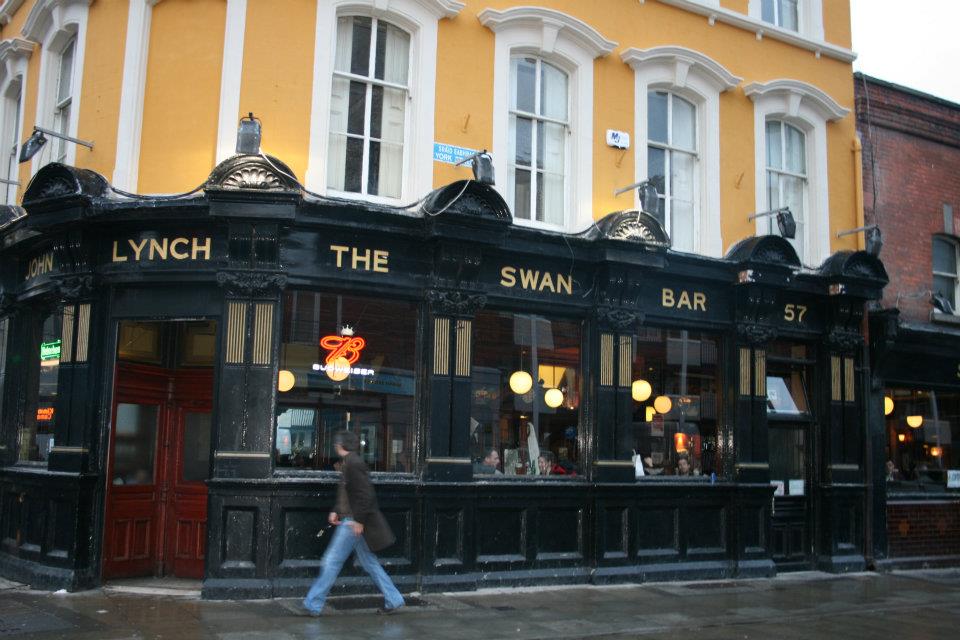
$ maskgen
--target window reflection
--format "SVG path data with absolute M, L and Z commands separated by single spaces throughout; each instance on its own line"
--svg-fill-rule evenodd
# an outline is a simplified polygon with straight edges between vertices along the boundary
M 413 472 L 413 417 L 414 413 L 417 307 L 415 303 L 293 290 L 284 294 L 284 303 L 275 447 L 275 466 L 335 470 L 338 458 L 333 448 L 333 435 L 341 429 L 357 432 L 361 440 L 361 453 L 372 471 Z
M 889 483 L 906 488 L 944 487 L 947 482 L 947 470 L 960 467 L 960 452 L 952 442 L 960 436 L 960 393 L 918 389 L 886 389 L 885 396 L 893 403 L 890 412 L 886 416 L 887 444 L 886 478 Z
M 805 344 L 786 341 L 776 341 L 767 348 L 767 401 L 769 466 L 771 481 L 777 486 L 776 495 L 799 496 L 806 495 L 807 461 L 806 450 L 809 426 L 813 418 L 810 408 L 808 393 L 814 365 L 810 348 Z
M 542 316 L 501 312 L 483 311 L 474 319 L 474 335 L 470 437 L 475 474 L 526 476 L 572 476 L 579 473 L 578 424 L 581 387 L 580 372 L 581 327 L 579 323 L 549 319 Z
M 27 386 L 28 395 L 19 442 L 19 461 L 46 461 L 54 444 L 54 429 L 57 418 L 56 408 L 61 350 L 62 312 L 58 310 L 39 316 L 34 335 L 32 365 L 27 372 L 31 379 Z
M 718 415 L 720 403 L 719 382 L 719 338 L 705 333 L 649 328 L 637 334 L 633 343 L 632 377 L 633 415 L 633 432 L 626 434 L 628 449 L 632 449 L 642 459 L 645 475 L 670 475 L 685 476 L 708 475 L 717 471 L 715 459 Z

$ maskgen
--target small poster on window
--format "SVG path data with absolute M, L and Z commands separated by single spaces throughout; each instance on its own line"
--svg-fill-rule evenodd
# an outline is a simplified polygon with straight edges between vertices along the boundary
M 789 495 L 794 496 L 800 496 L 804 495 L 804 479 L 790 479 L 788 486 Z
M 960 469 L 955 470 L 947 470 L 947 488 L 960 488 Z
M 775 480 L 771 481 L 771 485 L 775 487 L 774 496 L 785 496 L 785 482 L 781 480 Z

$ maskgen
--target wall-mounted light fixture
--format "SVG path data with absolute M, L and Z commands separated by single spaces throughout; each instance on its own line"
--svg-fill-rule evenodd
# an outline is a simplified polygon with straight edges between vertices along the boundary
M 495 185 L 495 177 L 494 168 L 492 164 L 492 158 L 485 148 L 482 152 L 477 152 L 455 164 L 456 167 L 464 164 L 470 162 L 475 181 L 492 186 Z
M 838 238 L 861 232 L 865 232 L 865 250 L 872 256 L 877 257 L 882 249 L 883 244 L 881 231 L 876 224 L 872 224 L 836 233 Z
M 260 151 L 262 131 L 262 125 L 260 120 L 254 116 L 252 112 L 249 112 L 247 117 L 241 118 L 238 127 L 236 150 L 236 154 L 259 155 Z
M 794 239 L 796 234 L 796 222 L 794 216 L 788 207 L 782 207 L 777 209 L 751 214 L 748 218 L 748 222 L 763 217 L 775 216 L 777 224 L 781 237 L 788 239 Z
M 93 142 L 80 139 L 65 135 L 58 132 L 35 125 L 31 136 L 22 144 L 19 156 L 19 163 L 23 163 L 28 161 L 34 157 L 47 142 L 47 135 L 60 139 L 84 146 L 92 150 L 95 147 Z
M 658 208 L 659 194 L 651 179 L 632 184 L 614 191 L 614 196 L 636 189 L 639 196 L 641 211 L 652 215 Z

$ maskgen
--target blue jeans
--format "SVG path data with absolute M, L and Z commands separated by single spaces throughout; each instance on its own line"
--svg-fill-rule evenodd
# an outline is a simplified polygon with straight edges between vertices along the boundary
M 333 536 L 323 556 L 320 574 L 311 587 L 303 602 L 305 609 L 317 614 L 323 609 L 326 598 L 347 558 L 354 552 L 359 563 L 366 572 L 374 581 L 377 587 L 385 597 L 385 609 L 393 609 L 404 605 L 403 598 L 390 578 L 380 564 L 377 557 L 368 547 L 362 535 L 355 535 L 350 525 L 352 519 L 344 519 L 335 529 Z

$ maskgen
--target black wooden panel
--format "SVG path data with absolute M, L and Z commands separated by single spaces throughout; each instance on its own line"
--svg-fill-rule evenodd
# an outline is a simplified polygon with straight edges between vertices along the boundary
M 292 560 L 303 560 L 320 558 L 333 533 L 332 529 L 326 530 L 328 510 L 324 509 L 284 509 L 282 519 L 282 543 L 278 559 L 280 563 Z M 324 529 L 324 534 L 318 538 L 317 534 Z
M 247 447 L 243 449 L 239 448 L 233 450 L 241 450 L 267 452 L 271 450 L 273 418 L 274 393 L 276 389 L 273 376 L 273 370 L 268 367 L 249 367 L 246 391 L 247 399 L 245 422 L 245 440 Z M 220 407 L 222 412 L 224 406 L 221 402 Z
M 688 507 L 685 511 L 684 527 L 686 536 L 688 554 L 703 553 L 714 553 L 723 552 L 726 548 L 726 509 L 722 506 L 698 506 Z
M 72 501 L 54 499 L 49 502 L 48 521 L 49 525 L 47 549 L 49 554 L 62 558 L 67 557 L 73 546 L 73 533 L 75 524 L 77 520 L 74 504 Z
M 243 443 L 243 429 L 247 390 L 245 385 L 246 377 L 244 368 L 237 366 L 223 366 L 220 373 L 220 384 L 217 410 L 219 419 L 217 450 L 224 451 L 240 451 L 249 450 Z M 268 424 L 273 424 L 271 419 Z
M 637 510 L 638 522 L 636 529 L 637 533 L 637 552 L 639 556 L 650 554 L 659 554 L 665 551 L 679 552 L 678 526 L 679 522 L 679 514 L 677 508 L 667 508 L 653 509 L 641 508 Z
M 478 548 L 478 562 L 487 561 L 499 561 L 523 559 L 525 555 L 527 537 L 525 511 L 522 507 L 511 509 L 479 509 L 476 516 Z
M 764 552 L 766 547 L 766 513 L 764 507 L 743 506 L 743 516 L 740 521 L 741 529 L 741 536 L 743 549 L 747 554 Z
M 629 551 L 629 533 L 628 520 L 629 510 L 625 505 L 601 507 L 601 515 L 600 524 L 601 530 L 599 554 L 605 559 L 620 559 L 628 557 Z
M 389 562 L 386 564 L 408 563 L 413 553 L 413 512 L 409 509 L 391 509 L 381 508 L 383 513 L 396 538 L 395 543 L 389 547 L 377 552 L 378 557 Z
M 26 513 L 25 526 L 25 530 L 23 533 L 22 545 L 29 546 L 31 550 L 39 552 L 43 545 L 46 528 L 46 506 L 45 501 L 39 491 L 35 492 L 31 491 L 27 496 L 24 503 Z
M 440 566 L 452 564 L 462 564 L 464 560 L 465 513 L 463 508 L 438 508 L 434 511 L 435 517 L 435 525 L 432 537 L 434 562 L 435 566 Z
M 584 522 L 583 510 L 579 508 L 561 509 L 546 509 L 542 508 L 537 511 L 537 559 L 549 559 L 561 554 L 568 554 L 583 555 L 583 537 L 582 530 Z
M 253 566 L 256 562 L 256 556 L 257 512 L 255 508 L 246 508 L 226 507 L 223 512 L 223 524 L 221 532 L 223 547 L 221 558 L 224 566 Z

